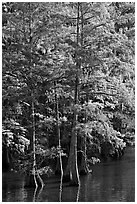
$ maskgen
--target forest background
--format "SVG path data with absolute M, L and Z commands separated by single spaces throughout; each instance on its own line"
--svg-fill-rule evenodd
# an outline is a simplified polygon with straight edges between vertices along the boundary
M 34 175 L 36 186 L 42 174 L 50 175 L 54 172 L 62 175 L 65 180 L 70 180 L 71 184 L 76 185 L 80 184 L 79 174 L 86 174 L 90 172 L 92 165 L 105 159 L 116 159 L 122 156 L 127 145 L 134 145 L 135 125 L 135 51 L 134 47 L 135 41 L 135 2 L 63 2 L 33 2 L 8 2 L 2 4 L 2 123 L 2 145 L 3 171 L 22 171 Z

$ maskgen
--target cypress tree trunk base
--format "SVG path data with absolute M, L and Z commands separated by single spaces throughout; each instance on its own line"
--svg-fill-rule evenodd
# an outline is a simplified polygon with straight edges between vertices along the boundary
M 68 182 L 70 183 L 67 185 L 72 186 L 79 186 L 80 184 L 79 180 L 78 182 L 73 180 L 72 178 L 71 180 L 69 175 L 64 175 L 63 178 L 63 183 Z
M 64 179 L 67 183 L 67 181 L 69 182 L 70 180 L 70 185 L 73 186 L 79 186 L 80 184 L 79 174 L 78 170 L 77 159 L 77 134 L 73 128 L 72 130 L 72 134 L 71 138 L 70 151 L 67 165 L 64 176 L 63 181 L 64 183 Z
M 64 173 L 66 174 L 64 175 L 63 176 L 63 182 L 66 183 L 64 182 L 69 182 L 69 186 L 80 186 L 80 182 L 79 175 L 77 178 L 77 173 L 76 175 L 75 170 L 73 173 L 70 169 L 68 173 L 68 171 Z

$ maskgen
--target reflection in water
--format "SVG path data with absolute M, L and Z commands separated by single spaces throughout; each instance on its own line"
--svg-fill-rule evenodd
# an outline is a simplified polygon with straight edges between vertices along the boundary
M 125 202 L 134 202 L 135 198 L 135 161 L 134 149 L 130 147 L 127 151 L 124 157 L 120 160 L 99 164 L 93 167 L 93 173 L 86 176 L 81 177 L 81 187 L 70 187 L 67 183 L 63 183 L 63 189 L 60 182 L 60 178 L 55 177 L 53 178 L 44 179 L 45 186 L 41 189 L 37 189 L 35 192 L 34 189 L 28 188 L 24 189 L 25 178 L 17 174 L 7 173 L 3 174 L 3 192 L 2 190 L 3 201 L 10 202 L 60 202 L 58 201 L 64 202 L 68 201 L 69 202 L 112 202 L 116 202 L 120 201 Z
M 135 172 L 134 153 L 134 149 L 127 151 L 127 155 L 120 160 L 115 161 L 98 165 L 93 168 L 93 173 L 92 175 L 88 175 L 87 178 L 86 183 L 84 178 L 81 178 L 81 182 L 82 186 L 80 194 L 80 196 L 82 196 L 81 200 L 87 202 L 85 201 L 95 202 L 93 201 L 102 202 L 100 201 L 105 202 L 110 201 L 108 202 L 129 201 L 134 201 L 135 193 Z
M 76 202 L 80 201 L 79 200 L 80 190 L 80 186 L 78 186 L 76 198 Z
M 37 186 L 34 191 L 33 198 L 33 202 L 36 202 L 36 198 L 37 188 Z
M 43 188 L 43 185 L 41 188 L 37 187 L 35 188 L 33 196 L 33 202 L 37 202 L 37 201 L 39 198 L 42 192 Z
M 63 182 L 63 177 L 61 177 L 61 179 L 59 189 L 59 202 L 62 202 L 62 193 L 63 187 L 62 180 Z

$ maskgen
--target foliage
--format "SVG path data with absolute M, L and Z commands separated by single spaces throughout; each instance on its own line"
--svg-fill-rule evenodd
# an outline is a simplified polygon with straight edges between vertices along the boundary
M 29 141 L 26 137 L 26 129 L 24 128 L 18 123 L 12 119 L 10 120 L 5 120 L 3 123 L 3 127 L 2 131 L 3 137 L 3 144 L 10 148 L 12 152 L 12 154 L 15 154 L 15 152 L 22 153 L 22 154 L 25 153 L 25 152 L 28 148 L 30 142 Z
M 3 94 L 3 144 L 10 148 L 12 153 L 18 152 L 18 155 L 24 156 L 24 164 L 20 159 L 20 166 L 28 166 L 28 156 L 32 157 L 28 149 L 28 145 L 32 147 L 32 129 L 33 125 L 32 118 L 32 100 L 34 103 L 35 114 L 36 152 L 38 169 L 42 168 L 39 162 L 52 157 L 57 157 L 59 153 L 58 148 L 57 125 L 59 125 L 61 137 L 62 149 L 69 156 L 70 143 L 74 121 L 74 113 L 76 110 L 77 120 L 74 129 L 78 134 L 78 146 L 80 138 L 86 137 L 87 153 L 88 159 L 94 161 L 93 157 L 99 158 L 101 154 L 105 157 L 119 157 L 125 146 L 124 138 L 127 131 L 134 133 L 135 128 L 134 123 L 135 101 L 135 76 L 134 72 L 135 56 L 134 44 L 135 38 L 134 32 L 135 14 L 135 7 L 134 2 L 79 2 L 79 31 L 77 34 L 77 3 L 75 2 L 13 2 L 6 2 L 2 4 L 2 36 L 3 84 L 2 88 Z M 56 103 L 55 94 L 57 95 L 59 114 L 59 120 L 57 123 L 56 110 Z M 78 76 L 77 86 L 78 96 L 77 104 L 75 103 L 76 83 L 76 76 Z M 78 43 L 76 37 L 80 38 Z

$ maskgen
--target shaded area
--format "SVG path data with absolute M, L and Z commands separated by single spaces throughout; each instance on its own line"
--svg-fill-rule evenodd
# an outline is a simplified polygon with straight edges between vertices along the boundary
M 135 198 L 135 148 L 127 148 L 124 156 L 122 159 L 115 161 L 101 163 L 93 166 L 93 173 L 86 176 L 81 176 L 81 186 L 79 190 L 77 187 L 70 187 L 68 184 L 64 183 L 63 186 L 61 198 L 62 198 L 62 202 L 77 202 L 75 201 L 84 202 L 96 202 L 94 201 L 101 202 L 119 202 L 117 201 L 126 202 L 134 202 Z M 26 202 L 24 201 L 30 202 L 34 201 L 43 202 L 58 202 L 60 194 L 59 188 L 60 182 L 59 184 L 60 178 L 58 177 L 47 178 L 49 179 L 44 178 L 45 186 L 41 192 L 39 188 L 35 193 L 34 189 L 28 188 L 24 189 L 25 177 L 21 176 L 17 174 L 9 173 L 3 173 L 3 189 L 2 193 L 3 201 L 8 202 Z

